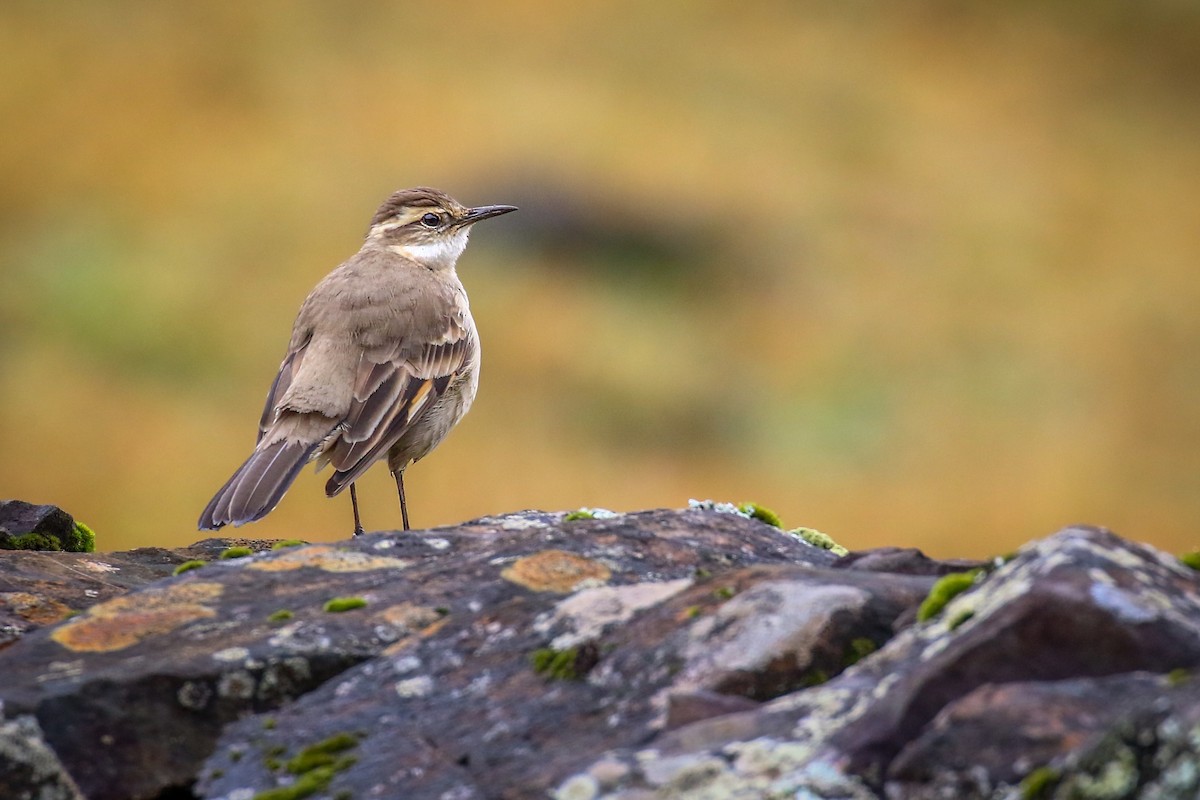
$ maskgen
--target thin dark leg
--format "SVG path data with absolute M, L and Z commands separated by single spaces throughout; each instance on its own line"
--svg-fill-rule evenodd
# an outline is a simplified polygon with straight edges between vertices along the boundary
M 352 503 L 354 518 L 354 536 L 360 535 L 364 532 L 361 524 L 355 484 L 351 482 L 350 487 L 350 495 Z
M 406 532 L 410 529 L 407 511 L 403 481 L 403 469 L 393 473 L 397 486 L 401 511 L 402 515 L 403 528 Z

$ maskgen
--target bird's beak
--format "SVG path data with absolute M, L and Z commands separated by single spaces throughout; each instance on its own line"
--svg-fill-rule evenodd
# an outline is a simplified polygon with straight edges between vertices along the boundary
M 488 205 L 468 209 L 464 217 L 459 221 L 459 225 L 470 225 L 482 220 L 492 217 L 512 212 L 518 210 L 517 207 L 509 205 Z

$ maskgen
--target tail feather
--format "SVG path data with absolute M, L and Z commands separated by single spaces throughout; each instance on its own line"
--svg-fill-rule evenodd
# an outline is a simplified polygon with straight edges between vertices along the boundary
M 306 463 L 310 460 L 320 443 L 280 440 L 256 449 L 210 501 L 200 516 L 198 524 L 200 529 L 216 530 L 228 523 L 236 526 L 262 518 L 277 505 Z

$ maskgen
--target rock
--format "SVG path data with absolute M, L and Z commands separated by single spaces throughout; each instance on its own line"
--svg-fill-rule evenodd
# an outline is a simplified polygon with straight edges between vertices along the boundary
M 878 651 L 824 685 L 779 698 L 742 717 L 739 726 L 719 725 L 721 719 L 703 721 L 659 737 L 652 749 L 608 754 L 630 768 L 621 788 L 651 790 L 654 797 L 681 797 L 677 776 L 663 781 L 659 761 L 704 760 L 711 768 L 702 776 L 688 775 L 688 792 L 739 790 L 767 797 L 783 796 L 924 797 L 991 797 L 1015 790 L 1021 769 L 1037 770 L 1039 757 L 1074 766 L 1075 772 L 1056 783 L 1101 778 L 1102 769 L 1079 770 L 1092 730 L 1085 714 L 1064 714 L 1047 725 L 1062 725 L 1057 747 L 1019 747 L 1004 706 L 992 702 L 993 713 L 979 713 L 973 741 L 994 743 L 999 751 L 988 755 L 967 753 L 936 746 L 938 731 L 949 724 L 938 713 L 961 714 L 979 706 L 979 698 L 956 708 L 956 702 L 988 686 L 1053 682 L 1143 672 L 1163 674 L 1200 664 L 1200 596 L 1195 573 L 1175 559 L 1096 528 L 1073 528 L 1031 545 L 977 586 L 952 600 L 937 619 L 906 629 Z M 1200 738 L 1200 713 L 1187 709 L 1177 727 L 1190 733 L 1177 736 L 1170 754 L 1154 751 L 1154 717 L 1126 723 L 1138 729 L 1126 734 L 1142 744 L 1143 757 L 1152 759 L 1196 755 Z M 1094 710 L 1110 705 L 1101 689 L 1090 698 Z M 1153 776 L 1132 770 L 1134 789 Z M 984 793 L 953 794 L 968 784 Z M 936 760 L 946 753 L 950 763 L 939 771 Z M 950 795 L 938 795 L 938 787 L 952 787 Z M 1112 797 L 1136 797 L 1132 790 Z
M 85 800 L 53 751 L 45 742 L 36 720 L 29 716 L 20 716 L 13 720 L 0 722 L 0 796 L 8 800 Z
M 69 577 L 83 555 L 2 553 L 0 567 L 10 593 L 35 594 L 50 567 L 31 558 L 61 563 L 52 598 L 83 612 L 59 622 L 54 609 L 0 653 L 1 753 L 28 753 L 0 772 L 0 796 L 233 800 L 315 797 L 501 798 L 856 798 L 862 800 L 1044 797 L 1195 798 L 1200 788 L 1200 681 L 1200 589 L 1195 573 L 1172 558 L 1099 529 L 1073 528 L 1028 546 L 1007 563 L 934 562 L 914 551 L 891 550 L 840 557 L 757 521 L 712 509 L 592 516 L 528 511 L 429 531 L 376 533 L 333 544 L 316 544 L 230 557 L 232 540 L 207 541 L 182 551 L 160 552 L 138 571 L 134 553 L 103 555 L 124 585 L 105 584 L 106 599 L 76 606 Z M 938 580 L 964 568 L 981 571 L 929 621 L 915 624 L 915 611 Z M 176 566 L 202 553 L 208 564 L 173 576 Z
M 19 550 L 0 554 L 0 650 L 31 630 L 64 620 L 99 603 L 170 576 L 181 564 L 218 558 L 222 552 L 247 542 L 239 539 L 209 539 L 187 548 L 140 548 L 123 552 L 97 553 L 51 553 Z M 269 549 L 272 541 L 252 541 L 247 545 L 259 549 Z
M 36 505 L 17 500 L 2 500 L 0 504 L 0 549 L 19 550 L 40 550 L 82 552 L 89 552 L 95 549 L 94 535 L 86 526 L 76 522 L 69 514 L 57 506 L 47 505 Z

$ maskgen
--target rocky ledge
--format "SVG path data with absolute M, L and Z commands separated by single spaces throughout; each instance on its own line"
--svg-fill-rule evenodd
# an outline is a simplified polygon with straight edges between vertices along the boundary
M 373 533 L 332 545 L 209 540 L 183 550 L 148 549 L 106 554 L 0 551 L 0 798 L 272 800 L 398 798 L 556 798 L 560 800 L 687 798 L 1196 798 L 1200 790 L 1200 588 L 1196 573 L 1178 559 L 1097 528 L 1072 527 L 988 563 L 937 562 L 913 550 L 888 549 L 840 555 L 758 520 L 719 507 L 607 515 L 524 512 L 426 531 Z

